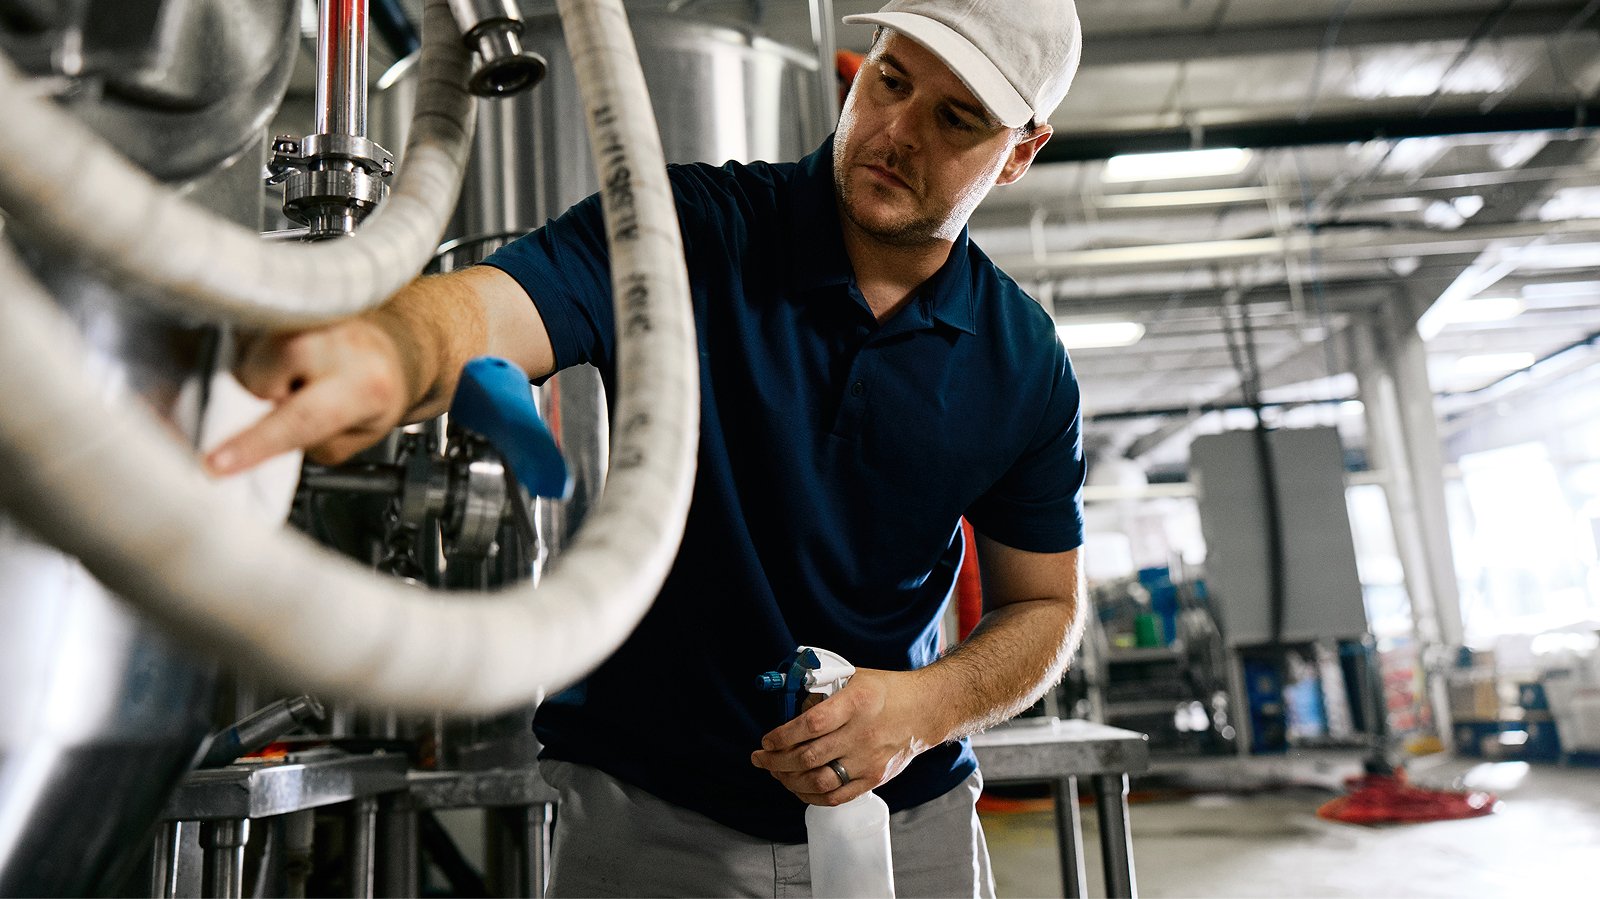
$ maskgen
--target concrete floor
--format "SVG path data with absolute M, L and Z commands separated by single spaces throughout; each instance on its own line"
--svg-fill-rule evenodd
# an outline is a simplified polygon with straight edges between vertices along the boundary
M 1346 825 L 1316 818 L 1317 806 L 1337 795 L 1342 776 L 1360 769 L 1353 754 L 1325 753 L 1270 760 L 1201 760 L 1155 764 L 1152 777 L 1134 783 L 1135 800 L 1130 813 L 1138 894 L 1146 899 L 1166 897 L 1573 897 L 1600 894 L 1600 768 L 1490 764 L 1464 759 L 1415 760 L 1410 766 L 1411 781 L 1435 788 L 1468 785 L 1497 792 L 1502 802 L 1497 814 L 1468 820 L 1375 827 Z M 1051 811 L 1045 810 L 983 815 L 1000 897 L 1062 896 Z M 1083 807 L 1090 896 L 1105 896 L 1093 809 Z M 1151 786 L 1181 785 L 1190 796 L 1166 790 L 1143 802 L 1137 794 Z

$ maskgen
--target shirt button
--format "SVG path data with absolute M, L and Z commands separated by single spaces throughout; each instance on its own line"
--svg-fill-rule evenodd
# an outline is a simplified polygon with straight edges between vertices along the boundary
M 861 397 L 865 392 L 865 386 L 863 381 L 857 380 L 851 385 L 850 392 L 853 397 Z

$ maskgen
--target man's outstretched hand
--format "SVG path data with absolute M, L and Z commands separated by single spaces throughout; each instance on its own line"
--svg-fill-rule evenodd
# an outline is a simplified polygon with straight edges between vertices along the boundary
M 336 464 L 383 439 L 405 417 L 411 403 L 406 367 L 395 340 L 382 326 L 367 318 L 358 318 L 318 330 L 259 337 L 248 341 L 235 367 L 235 375 L 248 390 L 275 405 L 261 420 L 214 449 L 205 459 L 206 469 L 219 478 L 248 469 L 274 456 L 300 448 L 319 464 Z

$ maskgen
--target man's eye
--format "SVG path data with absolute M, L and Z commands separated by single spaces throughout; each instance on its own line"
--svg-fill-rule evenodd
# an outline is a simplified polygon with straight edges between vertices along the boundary
M 880 78 L 885 87 L 892 91 L 900 91 L 904 86 L 901 79 L 884 71 L 880 71 Z
M 944 113 L 944 118 L 947 126 L 959 131 L 971 131 L 976 130 L 976 126 L 967 120 L 952 112 L 948 111 Z

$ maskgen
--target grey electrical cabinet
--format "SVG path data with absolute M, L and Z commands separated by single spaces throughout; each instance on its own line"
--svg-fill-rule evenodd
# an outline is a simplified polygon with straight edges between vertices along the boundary
M 1343 453 L 1334 428 L 1272 430 L 1268 435 L 1278 488 L 1286 573 L 1284 641 L 1292 642 L 1358 637 L 1368 631 L 1345 495 Z M 1227 645 L 1235 647 L 1264 644 L 1271 640 L 1269 548 L 1263 474 L 1255 435 L 1248 430 L 1196 437 L 1191 446 L 1190 478 L 1196 489 L 1203 536 L 1207 544 L 1206 573 L 1208 592 Z

